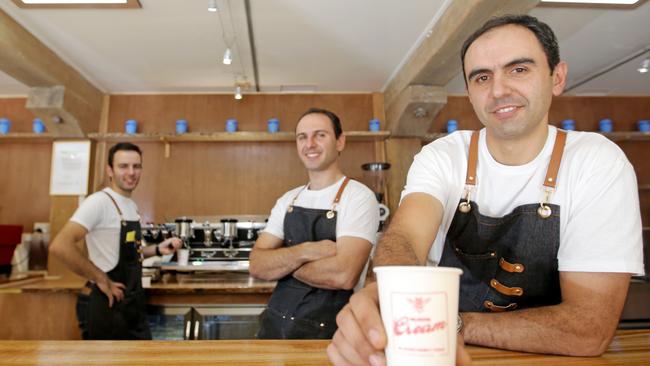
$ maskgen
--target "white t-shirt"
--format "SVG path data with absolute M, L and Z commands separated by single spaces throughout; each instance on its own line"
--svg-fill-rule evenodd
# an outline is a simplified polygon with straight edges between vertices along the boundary
M 608 139 L 597 133 L 568 131 L 565 148 L 557 179 L 556 190 L 550 198 L 550 203 L 560 205 L 560 245 L 557 257 L 560 271 L 593 272 L 618 272 L 644 275 L 641 219 L 636 177 L 633 168 L 620 148 Z M 406 185 L 402 193 L 402 199 L 412 192 L 421 192 L 429 194 L 440 201 L 444 208 L 444 216 L 429 256 L 430 261 L 437 264 L 441 257 L 446 235 L 464 191 L 471 131 L 459 131 L 426 145 L 415 157 L 408 174 Z M 509 213 L 517 206 L 540 202 L 543 196 L 542 184 L 545 177 L 557 131 L 556 127 L 550 126 L 547 141 L 541 152 L 529 163 L 518 166 L 506 166 L 493 159 L 485 142 L 485 128 L 480 131 L 477 173 L 477 184 L 470 198 L 478 204 L 481 214 L 492 217 L 502 217 Z
M 139 221 L 140 217 L 134 201 L 117 193 L 108 187 L 102 191 L 93 193 L 83 201 L 70 220 L 82 225 L 88 232 L 85 238 L 90 260 L 99 268 L 105 272 L 112 270 L 117 264 L 119 257 L 120 216 L 115 206 L 111 200 L 104 192 L 108 192 L 114 198 L 122 213 L 124 220 L 129 221 Z
M 379 210 L 377 201 L 373 192 L 364 185 L 354 180 L 350 180 L 343 192 L 336 209 L 337 213 L 336 234 L 337 238 L 345 236 L 359 237 L 368 241 L 373 245 L 376 243 L 379 220 Z M 284 219 L 287 209 L 296 195 L 301 191 L 294 205 L 305 208 L 322 209 L 329 210 L 338 190 L 344 179 L 343 178 L 330 186 L 320 190 L 312 190 L 306 189 L 302 190 L 304 186 L 298 187 L 286 193 L 278 199 L 271 212 L 268 222 L 264 231 L 284 240 Z

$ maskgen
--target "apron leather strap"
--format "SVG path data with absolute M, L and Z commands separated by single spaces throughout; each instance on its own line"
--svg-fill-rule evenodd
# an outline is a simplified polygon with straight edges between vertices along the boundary
M 337 205 L 340 200 L 342 194 L 346 186 L 350 180 L 349 177 L 346 176 L 345 180 L 343 182 L 339 188 L 339 189 L 333 202 L 333 205 Z
M 121 221 L 124 221 L 122 213 L 117 203 L 113 197 L 108 192 L 104 191 L 101 191 L 104 193 L 110 198 L 117 210 L 120 217 Z
M 566 131 L 560 130 L 558 129 L 550 161 L 544 181 L 544 186 L 551 188 L 555 188 L 556 184 L 557 176 L 562 158 L 567 135 Z M 466 185 L 472 186 L 476 184 L 476 175 L 478 155 L 478 141 L 479 133 L 477 130 L 472 133 L 469 150 L 468 165 L 466 180 Z
M 478 154 L 478 149 L 479 131 L 473 131 L 470 142 L 469 151 L 468 162 L 468 166 L 466 180 L 466 185 L 472 186 L 476 185 L 476 177 Z
M 557 129 L 556 137 L 552 153 L 551 158 L 544 181 L 544 186 L 554 189 L 556 185 L 557 176 L 559 169 L 565 145 L 566 140 L 567 132 L 562 130 Z

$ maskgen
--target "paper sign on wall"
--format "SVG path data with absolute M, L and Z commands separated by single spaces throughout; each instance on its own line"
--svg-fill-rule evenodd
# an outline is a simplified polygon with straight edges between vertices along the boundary
M 88 190 L 90 159 L 90 151 L 91 145 L 90 141 L 56 141 L 53 143 L 52 164 L 50 186 L 50 195 L 86 195 Z

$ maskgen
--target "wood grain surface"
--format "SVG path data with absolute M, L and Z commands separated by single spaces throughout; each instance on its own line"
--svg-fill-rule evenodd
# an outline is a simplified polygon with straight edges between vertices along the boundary
M 289 365 L 313 366 L 318 365 L 330 365 L 325 350 L 330 341 L 291 340 L 287 341 L 238 340 L 233 341 L 7 341 L 0 343 L 0 362 L 4 365 L 26 366 L 31 365 L 151 365 L 163 366 L 174 365 L 250 365 L 254 366 Z M 588 365 L 650 365 L 650 330 L 635 330 L 633 331 L 619 331 L 608 350 L 603 356 L 595 358 L 564 357 L 515 352 L 469 346 L 468 350 L 475 366 L 488 365 L 565 365 L 569 366 Z

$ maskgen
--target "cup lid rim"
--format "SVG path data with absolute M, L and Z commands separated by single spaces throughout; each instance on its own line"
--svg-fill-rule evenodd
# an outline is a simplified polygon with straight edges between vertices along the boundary
M 458 268 L 452 267 L 430 266 L 378 266 L 373 268 L 374 273 L 395 270 L 412 272 L 423 271 L 446 272 L 451 273 L 462 274 L 462 270 Z

